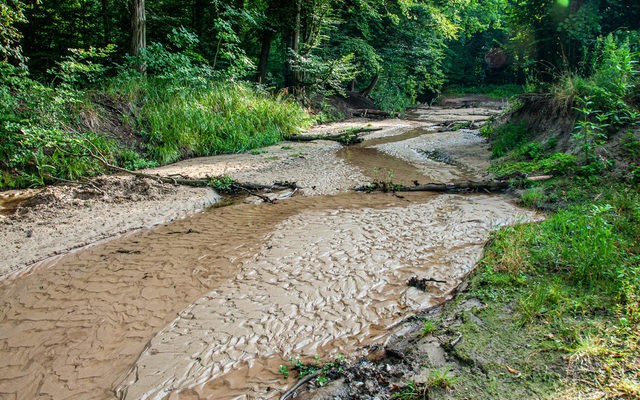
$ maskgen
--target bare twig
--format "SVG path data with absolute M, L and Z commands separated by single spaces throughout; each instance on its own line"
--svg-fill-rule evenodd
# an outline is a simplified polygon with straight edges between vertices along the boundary
M 321 371 L 318 371 L 314 373 L 306 376 L 299 381 L 291 388 L 284 393 L 280 398 L 280 400 L 286 400 L 291 397 L 294 393 L 295 391 L 308 382 L 313 379 L 320 375 Z
M 461 333 L 459 333 L 458 337 L 454 339 L 454 340 L 450 342 L 450 346 L 453 347 L 460 341 L 463 336 L 463 334 Z

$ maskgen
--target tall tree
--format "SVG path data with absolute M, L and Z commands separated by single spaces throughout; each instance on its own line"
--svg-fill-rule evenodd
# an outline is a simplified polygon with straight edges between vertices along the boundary
M 133 56 L 139 56 L 146 47 L 146 23 L 145 4 L 145 0 L 131 0 L 131 43 L 130 54 Z M 146 67 L 144 63 L 140 63 L 139 68 L 139 72 L 144 72 Z

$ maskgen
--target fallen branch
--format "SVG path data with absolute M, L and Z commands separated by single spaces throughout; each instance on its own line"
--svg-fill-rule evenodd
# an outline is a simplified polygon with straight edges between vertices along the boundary
M 314 373 L 306 376 L 299 381 L 291 388 L 284 393 L 280 398 L 280 400 L 286 400 L 291 397 L 294 393 L 295 391 L 308 382 L 313 379 L 320 375 L 321 371 L 318 371 Z
M 376 182 L 356 188 L 355 190 L 369 192 L 375 191 L 390 192 L 448 192 L 471 191 L 477 191 L 496 192 L 506 190 L 509 186 L 509 181 L 462 181 L 464 182 L 444 183 L 431 183 L 423 185 L 408 186 L 397 184 L 390 182 Z
M 297 187 L 295 182 L 277 182 L 273 185 L 265 185 L 253 183 L 243 183 L 232 180 L 226 177 L 208 177 L 204 179 L 180 178 L 175 178 L 176 175 L 168 176 L 153 175 L 137 171 L 134 171 L 111 164 L 106 158 L 91 142 L 86 142 L 94 148 L 92 149 L 84 145 L 81 145 L 87 154 L 80 155 L 69 152 L 59 147 L 56 147 L 62 152 L 80 157 L 89 157 L 99 162 L 106 168 L 113 171 L 124 173 L 138 177 L 149 179 L 175 185 L 181 185 L 195 187 L 206 187 L 210 186 L 222 192 L 234 192 L 234 189 L 245 191 L 254 196 L 259 197 L 265 201 L 272 203 L 275 201 L 254 192 L 258 190 L 280 190 L 289 188 L 294 189 Z
M 353 111 L 352 115 L 356 117 L 375 118 L 388 118 L 390 117 L 390 113 L 385 111 L 369 109 L 358 109 Z
M 453 340 L 450 343 L 451 348 L 452 348 L 462 339 L 463 335 L 462 333 L 458 333 L 460 334 Z

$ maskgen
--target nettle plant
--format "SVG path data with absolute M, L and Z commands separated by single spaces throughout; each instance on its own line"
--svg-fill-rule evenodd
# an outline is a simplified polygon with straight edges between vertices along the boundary
M 574 133 L 572 134 L 573 138 L 577 141 L 581 149 L 584 164 L 588 166 L 597 163 L 596 150 L 603 146 L 607 138 L 606 129 L 609 125 L 608 121 L 610 116 L 592 108 L 593 104 L 590 97 L 578 98 L 581 106 L 574 109 L 582 114 L 583 118 L 577 122 Z

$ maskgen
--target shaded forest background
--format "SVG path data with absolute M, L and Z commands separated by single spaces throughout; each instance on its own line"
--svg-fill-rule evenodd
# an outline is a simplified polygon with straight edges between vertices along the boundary
M 622 47 L 632 62 L 637 58 L 640 4 L 634 1 L 610 0 L 455 0 L 343 1 L 321 0 L 230 1 L 214 0 L 3 0 L 1 5 L 1 117 L 0 162 L 2 187 L 35 185 L 92 174 L 100 170 L 88 151 L 101 153 L 118 164 L 132 168 L 160 164 L 194 156 L 239 151 L 273 143 L 311 123 L 343 117 L 326 100 L 352 93 L 371 98 L 378 108 L 399 111 L 420 101 L 431 102 L 444 91 L 463 92 L 478 86 L 500 98 L 524 91 L 545 90 L 560 81 L 570 82 L 572 94 L 583 95 L 598 85 L 587 80 Z

